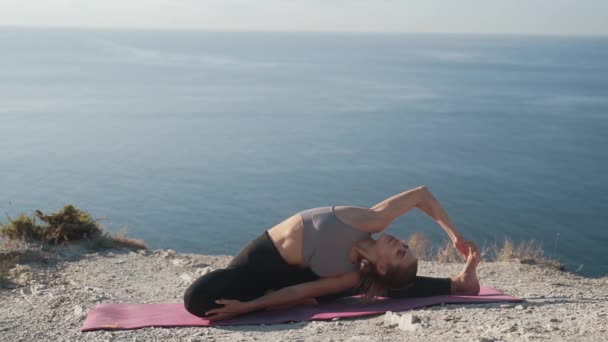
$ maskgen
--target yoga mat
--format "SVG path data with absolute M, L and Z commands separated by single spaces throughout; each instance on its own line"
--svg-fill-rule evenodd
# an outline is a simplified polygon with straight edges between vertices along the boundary
M 389 311 L 396 312 L 440 304 L 467 303 L 520 302 L 524 300 L 510 296 L 494 288 L 482 286 L 480 293 L 476 296 L 466 296 L 452 295 L 395 299 L 383 298 L 373 303 L 365 304 L 356 302 L 353 297 L 343 298 L 330 302 L 312 306 L 299 306 L 280 310 L 255 312 L 226 320 L 214 322 L 192 315 L 184 307 L 183 303 L 157 304 L 120 304 L 108 303 L 98 304 L 89 311 L 80 332 L 99 330 L 124 330 L 148 327 L 171 327 L 274 324 L 297 321 L 316 320 L 328 320 L 338 317 L 345 318 L 380 314 Z

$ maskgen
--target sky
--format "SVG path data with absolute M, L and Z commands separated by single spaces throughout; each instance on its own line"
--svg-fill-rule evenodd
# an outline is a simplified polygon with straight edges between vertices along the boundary
M 455 33 L 565 35 L 608 35 L 608 0 L 342 0 L 123 0 L 0 0 L 0 26 L 116 28 L 173 29 L 192 29 L 234 31 L 315 31 L 380 32 L 432 32 Z

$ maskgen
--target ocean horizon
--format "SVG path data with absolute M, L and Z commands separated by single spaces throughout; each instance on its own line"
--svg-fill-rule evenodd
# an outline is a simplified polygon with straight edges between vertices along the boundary
M 36 209 L 55 212 L 69 202 L 93 214 L 109 232 L 128 230 L 128 236 L 144 239 L 151 248 L 171 248 L 182 253 L 235 254 L 243 244 L 300 210 L 321 206 L 346 205 L 369 207 L 393 195 L 423 184 L 430 188 L 450 216 L 460 233 L 480 246 L 507 238 L 517 241 L 542 241 L 546 256 L 554 257 L 586 277 L 608 275 L 608 256 L 603 251 L 608 242 L 608 133 L 608 37 L 438 34 L 194 31 L 0 28 L 0 156 L 0 211 L 11 217 Z M 416 209 L 395 220 L 387 232 L 403 237 L 420 231 L 437 243 L 448 238 L 439 225 Z

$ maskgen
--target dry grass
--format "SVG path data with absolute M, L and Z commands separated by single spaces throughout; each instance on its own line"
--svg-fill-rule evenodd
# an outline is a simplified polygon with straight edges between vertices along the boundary
M 117 233 L 115 234 L 107 234 L 90 239 L 85 241 L 84 244 L 87 248 L 92 249 L 120 249 L 124 248 L 134 250 L 141 250 L 139 249 L 149 250 L 143 239 L 135 239 L 127 237 L 125 234 Z
M 482 260 L 489 261 L 516 261 L 529 264 L 536 264 L 556 268 L 565 272 L 566 268 L 558 259 L 549 258 L 544 256 L 544 252 L 543 245 L 534 240 L 524 241 L 517 243 L 510 239 L 506 239 L 500 244 L 494 243 L 488 246 L 485 242 L 479 250 Z M 443 241 L 435 250 L 430 240 L 423 233 L 413 233 L 410 238 L 408 244 L 415 254 L 422 260 L 436 261 L 442 263 L 462 262 L 463 260 L 451 241 Z
M 434 255 L 434 261 L 437 261 L 441 263 L 449 263 L 458 262 L 463 260 L 451 241 L 444 241 L 439 247 Z
M 419 259 L 426 260 L 430 259 L 431 246 L 431 242 L 424 234 L 420 233 L 413 233 L 410 237 L 407 243 L 409 247 Z

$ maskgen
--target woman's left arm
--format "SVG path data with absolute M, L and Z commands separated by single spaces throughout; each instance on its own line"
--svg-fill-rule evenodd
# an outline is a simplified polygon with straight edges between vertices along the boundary
M 357 285 L 359 278 L 357 272 L 349 272 L 344 274 L 332 277 L 323 278 L 282 288 L 247 302 L 243 302 L 236 300 L 224 299 L 220 299 L 215 302 L 225 305 L 222 307 L 213 309 L 207 312 L 205 318 L 213 321 L 222 320 L 246 313 L 259 310 L 272 309 L 278 307 L 285 307 L 298 304 L 305 300 L 308 301 L 312 298 L 342 292 Z

